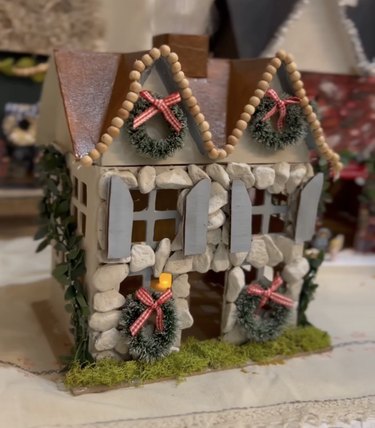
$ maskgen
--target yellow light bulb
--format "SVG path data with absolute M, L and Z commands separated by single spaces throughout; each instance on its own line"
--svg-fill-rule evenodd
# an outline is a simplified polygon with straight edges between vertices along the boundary
M 163 292 L 168 290 L 172 285 L 172 274 L 170 273 L 165 272 L 161 273 L 159 278 L 159 282 L 152 285 L 152 288 L 156 291 Z

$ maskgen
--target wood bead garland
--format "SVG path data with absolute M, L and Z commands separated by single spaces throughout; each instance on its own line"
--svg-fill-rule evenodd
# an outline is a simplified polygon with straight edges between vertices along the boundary
M 276 68 L 277 70 L 280 67 L 282 62 L 281 61 L 279 58 L 276 57 L 274 58 L 270 61 L 270 64 Z
M 174 81 L 178 83 L 178 82 L 182 81 L 185 77 L 185 76 L 184 72 L 180 71 L 176 73 L 173 77 Z
M 171 51 L 171 48 L 167 45 L 161 45 L 159 49 L 161 53 L 161 55 L 165 57 L 169 55 Z
M 142 90 L 142 85 L 137 81 L 133 81 L 130 85 L 129 87 L 130 91 L 131 91 L 137 94 Z
M 199 128 L 201 132 L 205 132 L 209 130 L 210 127 L 208 122 L 206 121 L 204 121 L 199 124 Z
M 172 74 L 173 72 L 174 74 L 179 72 L 180 70 L 181 72 L 182 66 L 181 68 L 181 63 L 178 61 L 171 65 Z
M 236 146 L 238 144 L 239 140 L 238 138 L 233 135 L 230 135 L 228 138 L 228 144 L 233 145 L 231 146 Z
M 241 112 L 240 119 L 246 122 L 247 124 L 250 121 L 251 117 L 251 115 L 245 112 L 243 112 L 242 114 Z
M 138 81 L 140 78 L 141 77 L 141 73 L 140 72 L 136 70 L 132 70 L 129 74 L 129 79 L 132 80 Z
M 192 95 L 192 90 L 190 88 L 186 88 L 181 91 L 181 96 L 183 99 L 187 99 L 191 97 Z
M 252 106 L 256 107 L 260 104 L 260 100 L 259 97 L 253 96 L 252 96 L 249 101 L 249 104 L 254 105 Z
M 280 50 L 276 53 L 276 57 L 283 61 L 286 58 L 287 54 L 285 50 Z
M 227 152 L 223 149 L 219 149 L 218 152 L 218 157 L 219 159 L 223 159 L 227 157 Z
M 232 154 L 234 150 L 234 146 L 230 144 L 226 144 L 224 147 L 224 149 L 227 153 L 228 155 Z
M 152 58 L 149 54 L 146 54 L 142 56 L 142 61 L 145 65 L 146 67 L 150 67 L 153 63 L 154 62 Z
M 122 103 L 122 107 L 129 112 L 132 111 L 133 107 L 134 107 L 134 103 L 130 102 L 132 101 L 126 100 Z
M 260 80 L 258 83 L 258 88 L 265 92 L 267 91 L 269 87 L 269 83 L 268 82 L 264 80 Z
M 128 119 L 129 115 L 129 111 L 124 109 L 125 108 L 120 108 L 117 112 L 117 114 L 121 119 L 126 120 Z
M 242 131 L 244 131 L 245 130 L 247 126 L 247 122 L 246 122 L 243 120 L 238 120 L 236 123 L 236 128 Z
M 254 114 L 255 110 L 255 106 L 251 105 L 252 104 L 247 104 L 246 106 L 245 104 L 244 111 L 247 113 L 251 116 Z
M 213 148 L 208 154 L 209 158 L 214 160 L 217 159 L 219 154 L 217 149 L 215 148 Z
M 144 63 L 140 60 L 136 60 L 134 63 L 133 67 L 136 71 L 141 72 L 143 72 L 144 71 L 146 67 Z
M 104 133 L 101 138 L 101 140 L 104 144 L 109 145 L 111 145 L 113 141 L 113 139 L 108 133 Z
M 203 144 L 204 147 L 206 151 L 208 151 L 212 150 L 215 146 L 213 142 L 211 141 L 205 141 Z
M 93 159 L 88 155 L 83 156 L 80 160 L 80 162 L 83 166 L 87 167 L 85 166 L 91 166 L 93 163 Z
M 178 83 L 181 89 L 182 88 L 187 88 L 189 87 L 189 83 L 187 79 L 185 78 L 183 79 L 179 82 Z
M 112 138 L 116 138 L 120 133 L 120 129 L 119 128 L 112 125 L 108 127 L 107 132 Z
M 193 96 L 192 96 L 186 100 L 186 104 L 190 107 L 192 107 L 197 104 L 197 99 Z
M 243 133 L 243 131 L 237 128 L 234 128 L 232 132 L 232 133 L 235 137 L 239 139 L 240 138 L 242 137 Z
M 265 71 L 271 74 L 271 75 L 275 75 L 277 71 L 277 69 L 272 65 L 270 64 L 266 66 Z
M 100 152 L 95 148 L 96 149 L 91 150 L 89 154 L 89 155 L 94 161 L 100 158 L 101 156 Z
M 138 94 L 134 92 L 131 91 L 127 93 L 126 98 L 129 101 L 133 103 L 135 103 L 136 102 L 138 98 Z
M 273 78 L 273 75 L 272 74 L 268 72 L 264 72 L 262 75 L 262 80 L 266 81 L 267 82 L 271 82 Z
M 172 64 L 178 61 L 178 55 L 174 52 L 173 52 L 168 55 L 167 60 L 170 64 Z
M 97 151 L 101 154 L 105 153 L 108 149 L 108 146 L 106 144 L 99 142 L 96 146 Z
M 121 128 L 124 124 L 124 120 L 123 120 L 119 117 L 114 117 L 111 122 L 112 125 L 118 128 Z
M 210 131 L 206 131 L 202 133 L 202 140 L 204 141 L 208 141 L 212 140 L 212 133 Z
M 190 113 L 191 113 L 193 117 L 198 114 L 199 114 L 201 110 L 200 111 L 200 107 L 197 103 L 196 105 L 190 108 Z
M 264 97 L 265 93 L 264 91 L 260 89 L 256 89 L 254 92 L 254 95 L 260 99 L 262 99 Z
M 155 47 L 151 49 L 149 53 L 151 57 L 155 60 L 160 58 L 161 54 L 160 50 L 157 48 Z

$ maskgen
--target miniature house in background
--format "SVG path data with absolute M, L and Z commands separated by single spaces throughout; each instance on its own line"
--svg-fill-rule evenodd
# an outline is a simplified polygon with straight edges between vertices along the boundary
M 65 155 L 73 186 L 70 210 L 76 219 L 86 254 L 86 272 L 84 283 L 91 313 L 89 321 L 90 351 L 95 358 L 112 357 L 128 358 L 128 348 L 118 328 L 125 297 L 142 287 L 148 289 L 166 272 L 172 275 L 172 289 L 178 320 L 178 334 L 171 348 L 178 348 L 182 337 L 219 337 L 236 344 L 244 343 L 247 338 L 237 319 L 235 302 L 246 285 L 264 277 L 272 282 L 279 273 L 283 277 L 286 296 L 295 302 L 290 313 L 295 314 L 303 279 L 309 268 L 307 260 L 303 258 L 303 243 L 312 237 L 323 178 L 321 174 L 315 175 L 308 154 L 313 150 L 328 159 L 335 174 L 340 171 L 339 157 L 326 145 L 322 130 L 305 92 L 293 59 L 281 50 L 275 58 L 237 61 L 207 59 L 207 40 L 197 36 L 159 36 L 158 47 L 147 53 L 117 54 L 78 52 L 57 50 L 52 57 L 41 102 L 41 119 L 38 142 L 44 145 L 52 144 Z M 274 112 L 265 120 L 261 109 L 276 106 Z

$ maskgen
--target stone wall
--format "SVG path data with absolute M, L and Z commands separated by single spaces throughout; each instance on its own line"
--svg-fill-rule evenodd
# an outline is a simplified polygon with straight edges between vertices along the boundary
M 172 288 L 178 314 L 180 331 L 178 339 L 173 348 L 178 349 L 182 330 L 191 327 L 193 323 L 188 304 L 190 288 L 188 277 L 188 272 L 229 271 L 223 303 L 222 331 L 224 340 L 241 344 L 245 339 L 236 323 L 236 311 L 234 303 L 240 291 L 245 285 L 245 270 L 276 267 L 283 266 L 282 275 L 287 284 L 289 295 L 297 302 L 302 283 L 302 279 L 308 268 L 308 262 L 302 257 L 303 247 L 284 235 L 253 235 L 251 251 L 242 253 L 229 253 L 230 219 L 230 193 L 231 184 L 234 179 L 241 179 L 247 188 L 266 190 L 273 194 L 281 193 L 294 196 L 296 190 L 314 175 L 310 164 L 290 164 L 283 162 L 274 165 L 262 165 L 250 166 L 246 164 L 232 163 L 227 165 L 213 164 L 202 167 L 194 165 L 179 167 L 105 168 L 99 183 L 99 196 L 102 200 L 98 214 L 98 256 L 101 264 L 89 282 L 89 287 L 95 290 L 90 321 L 92 350 L 97 359 L 105 357 L 127 358 L 127 345 L 116 328 L 125 299 L 119 292 L 121 282 L 130 274 L 135 274 L 148 267 L 153 269 L 154 276 L 158 277 L 162 271 L 173 273 L 173 283 Z M 183 216 L 185 197 L 194 184 L 205 178 L 211 180 L 206 250 L 203 254 L 191 256 L 183 256 L 183 220 L 173 241 L 166 238 L 161 240 L 155 249 L 145 243 L 133 243 L 129 259 L 112 261 L 107 259 L 105 255 L 107 205 L 106 200 L 109 177 L 114 174 L 120 176 L 130 189 L 136 189 L 143 193 L 149 193 L 155 189 L 180 189 L 176 210 Z

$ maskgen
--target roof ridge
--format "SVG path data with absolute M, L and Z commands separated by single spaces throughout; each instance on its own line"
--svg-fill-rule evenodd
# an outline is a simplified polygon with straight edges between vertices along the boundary
M 294 60 L 293 56 L 287 53 L 283 50 L 279 50 L 266 67 L 261 79 L 258 83 L 257 88 L 254 92 L 245 106 L 241 115 L 230 135 L 228 135 L 226 149 L 228 154 L 233 152 L 243 133 L 246 129 L 257 107 L 265 95 L 273 79 L 281 65 L 284 63 L 296 96 L 300 99 L 300 103 L 314 138 L 317 147 L 318 153 L 330 163 L 335 176 L 338 176 L 344 165 L 340 161 L 340 157 L 335 151 L 331 149 L 327 143 L 319 120 L 314 112 L 309 99 L 306 95 L 303 82 L 301 79 L 301 75 Z
M 94 149 L 80 159 L 80 163 L 85 166 L 90 166 L 96 160 L 100 159 L 102 155 L 108 148 L 119 134 L 120 130 L 123 126 L 139 97 L 142 87 L 140 82 L 142 72 L 154 65 L 155 61 L 162 57 L 166 59 L 170 66 L 174 80 L 178 86 L 182 99 L 185 103 L 194 119 L 201 134 L 203 142 L 203 146 L 208 155 L 211 159 L 224 158 L 229 154 L 225 149 L 217 148 L 213 142 L 209 124 L 206 120 L 204 114 L 201 112 L 199 104 L 190 87 L 188 79 L 186 78 L 177 54 L 167 45 L 163 45 L 158 48 L 155 47 L 134 62 L 133 68 L 129 74 L 130 83 L 128 92 L 120 108 L 112 119 L 110 125 L 101 136 Z

